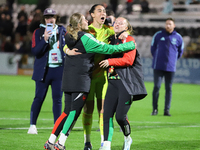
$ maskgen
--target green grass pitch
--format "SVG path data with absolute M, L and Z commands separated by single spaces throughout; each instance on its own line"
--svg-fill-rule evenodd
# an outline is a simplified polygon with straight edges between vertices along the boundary
M 128 116 L 131 126 L 132 133 L 131 134 L 133 141 L 131 149 L 138 150 L 200 150 L 200 85 L 175 83 L 173 87 L 172 104 L 170 113 L 173 115 L 171 117 L 163 116 L 164 102 L 164 83 L 161 88 L 159 99 L 159 111 L 157 116 L 151 116 L 152 108 L 152 96 L 153 82 L 145 82 L 148 94 L 148 95 L 145 99 L 133 103 L 131 108 L 129 111 Z M 0 75 L 0 150 L 42 150 L 44 144 L 49 137 L 53 126 L 52 102 L 51 95 L 51 89 L 50 87 L 37 122 L 38 135 L 31 135 L 27 134 L 29 126 L 30 109 L 34 96 L 35 84 L 33 80 L 31 80 L 31 76 L 12 76 Z M 67 140 L 65 145 L 67 150 L 83 150 L 84 142 L 83 144 L 82 116 L 80 116 L 75 126 Z M 95 110 L 93 118 L 94 119 L 91 138 L 92 140 L 93 150 L 98 150 L 100 146 L 100 133 L 97 131 L 98 127 L 98 122 L 97 111 Z M 123 143 L 123 134 L 119 130 L 119 126 L 114 122 L 115 127 L 112 144 L 112 150 L 121 150 Z

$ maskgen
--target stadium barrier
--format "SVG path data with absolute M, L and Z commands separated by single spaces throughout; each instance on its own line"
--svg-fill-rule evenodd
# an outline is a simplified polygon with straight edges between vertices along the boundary
M 175 75 L 174 82 L 179 83 L 185 83 L 196 84 L 200 84 L 200 59 L 186 59 L 182 58 L 177 61 L 177 67 Z M 147 81 L 153 82 L 153 75 L 152 62 L 152 58 L 142 58 L 143 70 L 144 76 L 144 80 Z
M 13 56 L 15 54 L 11 53 L 7 53 L 1 52 L 0 55 L 0 74 L 12 75 L 16 75 L 17 73 L 18 68 L 18 64 L 16 63 L 11 64 L 9 61 Z
M 200 84 L 200 59 L 188 59 L 182 58 L 177 61 L 177 70 L 176 70 L 174 82 L 181 83 Z M 33 71 L 33 69 L 31 68 L 20 68 L 18 67 L 18 63 L 10 63 L 10 58 L 12 58 L 14 54 L 12 53 L 0 53 L 0 74 L 9 75 L 32 75 Z M 152 82 L 153 80 L 153 79 L 152 58 L 141 58 L 143 66 L 144 80 Z
M 33 73 L 33 57 L 29 57 L 28 60 L 28 64 L 25 65 L 21 65 L 21 67 L 19 67 L 19 63 L 17 62 L 21 59 L 21 55 L 17 55 L 14 53 L 7 53 L 1 52 L 0 55 L 0 74 L 7 75 L 32 75 Z

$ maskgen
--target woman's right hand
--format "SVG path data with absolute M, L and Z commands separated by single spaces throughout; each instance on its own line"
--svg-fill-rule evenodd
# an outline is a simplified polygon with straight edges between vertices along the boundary
M 73 48 L 71 51 L 68 47 L 67 49 L 66 47 L 65 52 L 68 56 L 69 54 L 69 56 L 82 54 L 83 53 L 77 52 L 79 50 L 77 48 Z

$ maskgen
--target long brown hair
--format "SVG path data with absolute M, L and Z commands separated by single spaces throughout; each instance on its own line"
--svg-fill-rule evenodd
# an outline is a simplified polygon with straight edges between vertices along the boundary
M 79 22 L 81 25 L 82 18 L 82 14 L 78 13 L 75 13 L 70 17 L 69 24 L 67 27 L 67 30 L 70 35 L 75 39 L 77 40 L 78 36 L 77 32 L 81 30 L 80 29 L 78 26 Z

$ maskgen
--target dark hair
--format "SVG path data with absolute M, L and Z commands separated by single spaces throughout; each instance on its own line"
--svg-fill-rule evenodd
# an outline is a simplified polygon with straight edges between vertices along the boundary
M 60 21 L 60 16 L 56 15 L 45 15 L 47 16 L 42 16 L 41 21 L 39 21 L 43 24 L 45 24 L 45 18 L 47 18 L 49 16 L 54 16 L 52 17 L 56 18 L 56 23 L 57 25 Z
M 166 21 L 170 20 L 174 22 L 175 23 L 174 19 L 172 18 L 167 18 Z
M 107 16 L 115 16 L 115 12 L 114 14 L 113 10 L 109 9 L 106 9 L 106 12 Z
M 101 4 L 96 4 L 94 5 L 93 5 L 89 11 L 90 15 L 92 14 L 90 13 L 94 13 L 95 8 L 98 6 L 100 6 L 98 5 L 105 7 Z

